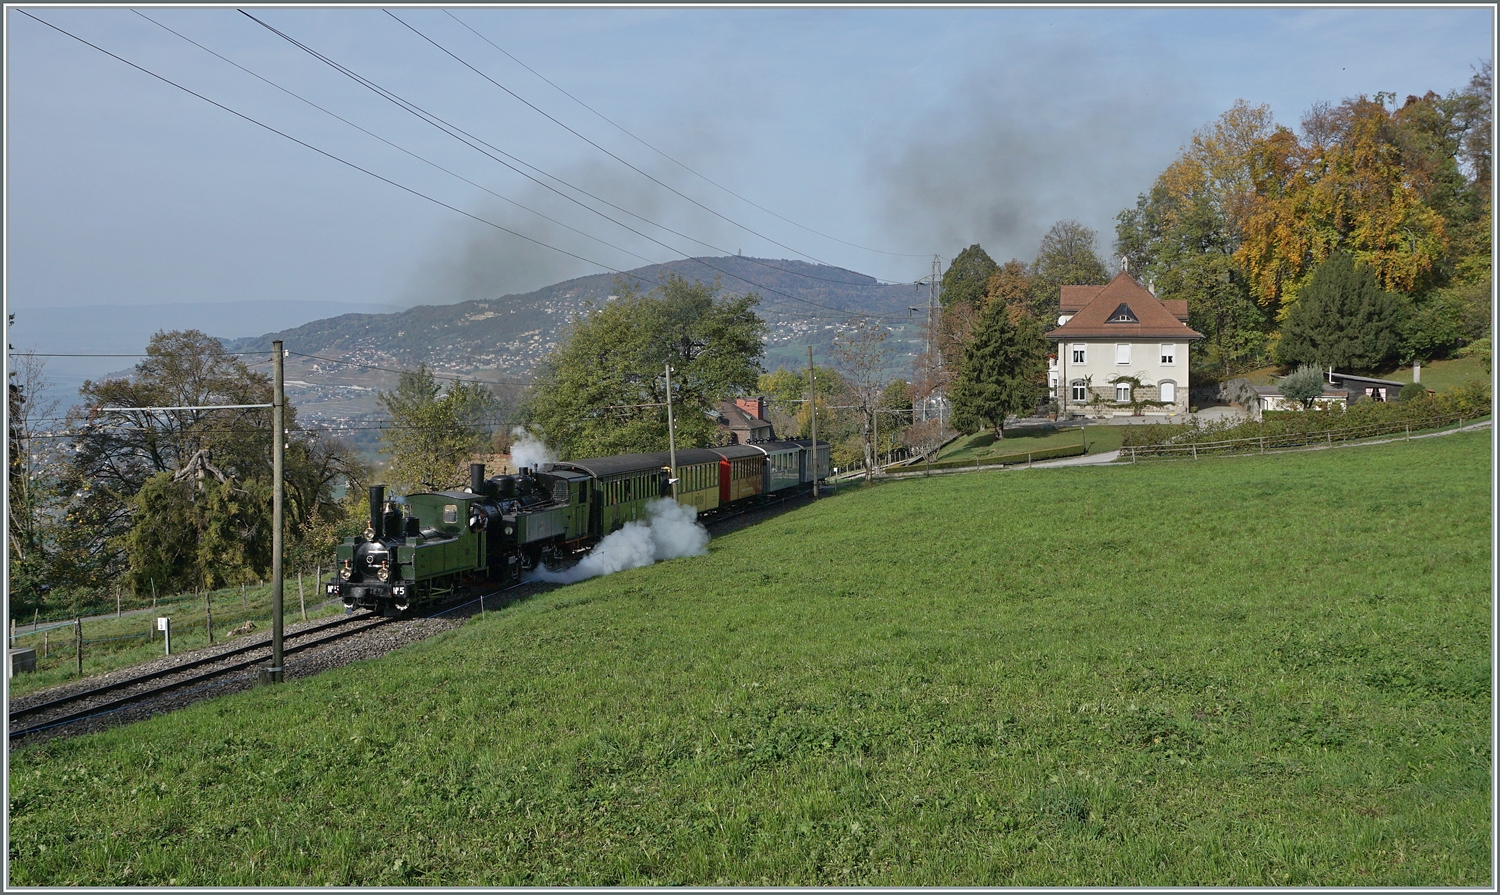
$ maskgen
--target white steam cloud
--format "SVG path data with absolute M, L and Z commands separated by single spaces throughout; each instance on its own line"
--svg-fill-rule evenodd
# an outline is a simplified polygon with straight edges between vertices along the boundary
M 647 504 L 648 521 L 635 520 L 605 537 L 593 550 L 574 566 L 557 572 L 538 569 L 530 578 L 557 583 L 571 583 L 628 569 L 649 566 L 658 561 L 705 554 L 710 536 L 706 529 L 696 521 L 696 509 L 679 503 L 671 498 L 658 498 Z
M 539 470 L 550 464 L 557 462 L 557 455 L 539 437 L 531 433 L 523 427 L 514 427 L 511 433 L 514 440 L 510 452 L 511 460 L 510 465 L 518 469 L 524 467 L 533 470 Z

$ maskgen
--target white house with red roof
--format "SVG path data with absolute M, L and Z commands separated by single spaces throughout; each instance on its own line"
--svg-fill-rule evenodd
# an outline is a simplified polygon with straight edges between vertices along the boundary
M 1108 285 L 1062 286 L 1058 327 L 1045 335 L 1056 344 L 1056 351 L 1049 361 L 1049 384 L 1054 397 L 1060 397 L 1063 419 L 1079 413 L 1094 418 L 1125 413 L 1176 415 L 1187 412 L 1189 388 L 1188 348 L 1191 342 L 1204 336 L 1187 326 L 1188 312 L 1186 300 L 1161 301 L 1126 273 L 1121 271 Z

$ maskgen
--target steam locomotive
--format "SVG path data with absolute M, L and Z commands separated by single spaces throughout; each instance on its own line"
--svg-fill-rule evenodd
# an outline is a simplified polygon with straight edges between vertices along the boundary
M 704 515 L 755 502 L 826 477 L 829 472 L 829 443 L 795 440 L 677 451 L 675 481 L 667 452 L 643 453 L 551 463 L 541 468 L 520 468 L 519 474 L 485 478 L 483 464 L 471 464 L 469 489 L 408 494 L 403 505 L 387 500 L 383 484 L 369 488 L 370 518 L 361 536 L 348 538 L 336 550 L 336 577 L 325 584 L 328 597 L 341 599 L 346 609 L 364 608 L 389 616 L 400 616 L 423 604 L 445 599 L 466 586 L 511 583 L 539 565 L 553 569 L 569 565 L 608 535 L 634 520 L 647 518 L 649 501 L 677 493 L 677 500 Z

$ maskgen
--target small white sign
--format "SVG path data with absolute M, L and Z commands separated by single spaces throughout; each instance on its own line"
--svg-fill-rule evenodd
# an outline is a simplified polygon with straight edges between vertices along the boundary
M 164 631 L 168 630 L 170 618 L 166 617 L 158 617 L 156 621 L 157 623 L 157 630 Z

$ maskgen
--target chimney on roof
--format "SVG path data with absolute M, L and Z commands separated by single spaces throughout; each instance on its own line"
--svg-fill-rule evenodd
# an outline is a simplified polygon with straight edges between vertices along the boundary
M 765 420 L 765 396 L 760 396 L 753 398 L 735 398 L 735 404 L 747 414 L 759 420 Z

